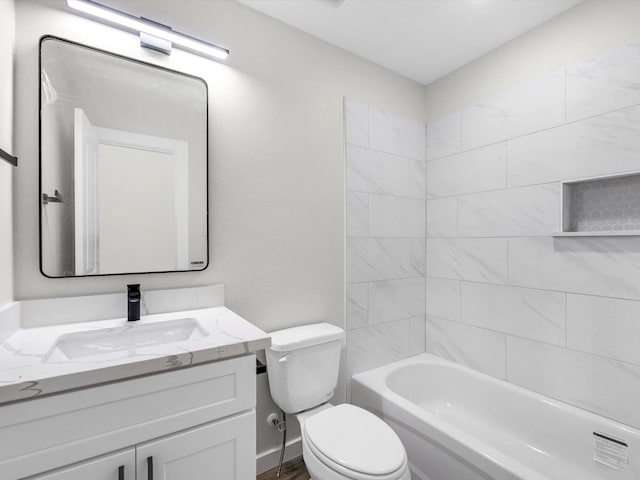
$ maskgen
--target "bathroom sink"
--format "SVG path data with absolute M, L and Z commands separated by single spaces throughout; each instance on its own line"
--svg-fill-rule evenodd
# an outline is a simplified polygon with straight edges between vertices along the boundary
M 53 346 L 46 357 L 48 361 L 70 360 L 123 351 L 132 351 L 142 348 L 165 344 L 175 343 L 209 336 L 196 319 L 192 318 L 185 318 L 151 323 L 129 323 L 120 327 L 65 334 L 58 337 Z

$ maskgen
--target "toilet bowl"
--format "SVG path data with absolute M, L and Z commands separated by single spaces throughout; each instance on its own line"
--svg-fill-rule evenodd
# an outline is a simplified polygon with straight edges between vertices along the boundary
M 313 480 L 411 480 L 405 449 L 394 431 L 383 421 L 371 413 L 357 406 L 347 404 L 333 405 L 327 402 L 332 397 L 337 383 L 340 353 L 344 332 L 341 328 L 325 323 L 292 328 L 271 333 L 272 346 L 266 350 L 270 392 L 275 402 L 286 414 L 293 414 L 300 423 L 304 461 Z
M 410 480 L 406 454 L 403 446 L 396 434 L 389 426 L 377 417 L 362 408 L 347 404 L 336 405 L 325 404 L 314 409 L 296 415 L 301 427 L 303 457 L 308 470 L 313 480 Z

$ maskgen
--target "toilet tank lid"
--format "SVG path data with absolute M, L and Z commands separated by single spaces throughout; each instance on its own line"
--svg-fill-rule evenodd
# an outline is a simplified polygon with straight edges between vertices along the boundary
M 344 335 L 344 330 L 334 325 L 327 323 L 318 323 L 316 324 L 306 325 L 277 331 L 270 333 L 271 339 L 271 345 L 268 349 L 274 351 L 290 351 L 342 339 Z

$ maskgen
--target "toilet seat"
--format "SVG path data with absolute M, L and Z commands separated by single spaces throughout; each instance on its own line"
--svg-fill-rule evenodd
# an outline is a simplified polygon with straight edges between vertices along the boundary
M 407 468 L 406 454 L 403 446 L 396 434 L 389 426 L 377 417 L 364 409 L 348 404 L 343 404 L 320 411 L 306 419 L 303 430 L 304 439 L 310 451 L 318 460 L 329 468 L 350 479 L 365 480 L 399 480 Z

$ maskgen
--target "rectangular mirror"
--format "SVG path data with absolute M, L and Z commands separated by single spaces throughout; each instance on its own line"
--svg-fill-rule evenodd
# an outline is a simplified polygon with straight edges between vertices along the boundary
M 59 277 L 202 270 L 208 266 L 207 154 L 208 144 L 208 96 L 206 83 L 202 79 L 120 56 L 47 35 L 40 43 L 40 264 L 42 273 L 48 277 Z

